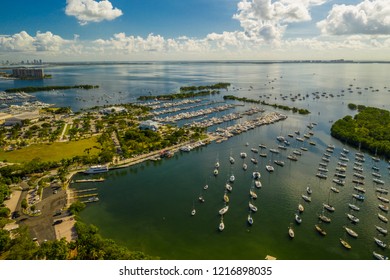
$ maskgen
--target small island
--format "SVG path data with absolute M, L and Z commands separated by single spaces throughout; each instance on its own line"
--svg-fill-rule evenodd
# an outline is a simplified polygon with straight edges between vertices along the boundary
M 349 115 L 336 121 L 331 128 L 331 135 L 339 140 L 352 146 L 361 148 L 379 156 L 384 156 L 388 158 L 390 157 L 390 113 L 389 111 L 372 107 L 366 107 L 362 105 L 354 106 L 350 106 L 348 107 L 358 108 L 359 112 L 353 117 Z

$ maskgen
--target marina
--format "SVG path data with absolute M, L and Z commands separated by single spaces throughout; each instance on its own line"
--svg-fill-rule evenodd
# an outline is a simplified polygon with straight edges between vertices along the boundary
M 77 189 L 97 187 L 99 201 L 92 203 L 81 213 L 81 218 L 98 226 L 102 235 L 120 242 L 135 250 L 140 250 L 165 259 L 263 259 L 267 254 L 282 259 L 374 259 L 373 251 L 380 252 L 373 238 L 376 237 L 388 244 L 388 235 L 384 236 L 375 226 L 387 230 L 387 224 L 379 218 L 378 213 L 386 218 L 388 214 L 379 208 L 378 203 L 385 205 L 378 197 L 388 199 L 388 162 L 381 158 L 379 162 L 375 161 L 376 171 L 385 184 L 375 183 L 372 179 L 372 161 L 369 154 L 332 138 L 329 134 L 331 121 L 353 113 L 348 109 L 346 96 L 337 93 L 352 83 L 361 87 L 366 84 L 382 89 L 372 99 L 368 90 L 361 95 L 347 92 L 355 103 L 383 106 L 377 99 L 385 94 L 384 84 L 372 77 L 364 77 L 355 70 L 363 65 L 347 65 L 348 72 L 337 81 L 337 86 L 324 83 L 330 73 L 334 76 L 341 69 L 326 65 L 329 72 L 313 65 L 304 65 L 302 71 L 314 78 L 298 86 L 294 82 L 297 75 L 290 70 L 291 65 L 283 65 L 278 69 L 273 66 L 265 66 L 266 72 L 256 65 L 247 66 L 227 65 L 231 69 L 246 69 L 244 73 L 261 73 L 255 78 L 244 75 L 232 76 L 230 70 L 219 71 L 218 67 L 198 64 L 191 70 L 217 76 L 232 83 L 229 94 L 283 104 L 309 109 L 312 113 L 307 116 L 266 106 L 234 101 L 223 101 L 219 96 L 208 96 L 177 104 L 173 101 L 165 108 L 162 101 L 156 102 L 156 116 L 184 128 L 200 124 L 213 139 L 208 145 L 191 146 L 188 152 L 175 150 L 171 156 L 154 161 L 141 161 L 137 164 L 99 174 L 105 179 L 104 183 L 90 182 L 71 185 Z M 145 92 L 169 92 L 182 85 L 180 81 L 163 88 L 161 82 L 141 84 L 145 90 L 134 88 L 134 97 Z M 282 99 L 280 94 L 289 96 L 289 92 L 304 92 L 305 99 Z M 184 118 L 175 120 L 174 114 L 195 111 Z M 226 184 L 233 173 L 235 178 L 230 192 L 226 188 Z M 290 239 L 287 228 L 290 224 L 294 225 L 294 239 Z M 355 239 L 347 233 L 344 225 L 360 235 Z M 234 105 L 224 110 L 207 111 L 207 107 L 220 108 L 225 105 Z M 268 84 L 268 76 L 277 78 L 273 90 Z M 324 203 L 335 208 L 334 212 L 323 212 Z M 203 85 L 212 79 L 205 76 L 195 82 Z M 295 214 L 301 204 L 300 225 L 295 220 Z M 345 180 L 344 185 L 338 185 L 331 180 L 335 177 Z M 86 104 L 93 104 L 94 99 L 85 92 Z M 352 247 L 348 251 L 340 243 L 340 237 Z M 323 169 L 324 179 L 316 177 L 320 165 Z M 363 171 L 353 170 L 354 160 L 359 163 Z M 356 223 L 349 219 L 346 213 L 352 214 L 360 220 Z M 113 103 L 125 95 L 111 94 Z M 288 139 L 289 145 L 277 140 L 278 135 Z M 267 172 L 266 165 L 274 164 L 274 172 Z M 181 244 L 173 251 L 170 246 L 173 241 Z M 180 74 L 186 73 L 180 65 L 174 65 L 171 69 L 181 69 Z M 353 194 L 364 194 L 364 200 L 356 199 Z M 262 177 L 254 180 L 253 172 L 260 172 Z M 230 207 L 222 216 L 218 212 L 226 206 Z M 323 110 L 327 105 L 333 111 L 329 114 Z M 84 179 L 82 174 L 77 174 L 73 180 Z M 364 179 L 352 175 L 361 171 Z M 307 185 L 313 191 L 310 196 L 306 191 Z M 250 190 L 255 191 L 256 199 L 250 195 Z M 310 94 L 319 90 L 327 94 Z M 193 204 L 197 214 L 191 216 Z M 353 188 L 364 185 L 364 191 Z M 315 225 L 319 226 L 326 236 L 316 229 Z M 355 160 L 355 152 L 363 154 Z M 258 209 L 254 213 L 248 203 Z M 236 163 L 229 162 L 231 156 Z M 357 73 L 356 78 L 349 73 Z M 256 106 L 253 114 L 248 114 Z M 257 153 L 250 148 L 258 149 Z

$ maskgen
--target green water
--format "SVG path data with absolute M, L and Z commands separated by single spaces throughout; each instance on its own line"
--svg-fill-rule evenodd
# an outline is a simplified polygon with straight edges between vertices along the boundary
M 375 244 L 373 237 L 377 237 L 390 244 L 389 236 L 382 236 L 375 230 L 375 225 L 389 228 L 377 218 L 379 201 L 376 197 L 375 186 L 372 182 L 372 160 L 368 154 L 363 165 L 366 185 L 365 202 L 356 202 L 353 198 L 353 163 L 356 150 L 350 147 L 349 160 L 345 187 L 339 186 L 340 193 L 329 192 L 339 156 L 344 144 L 332 138 L 329 133 L 332 122 L 346 115 L 356 113 L 348 109 L 347 103 L 364 104 L 389 110 L 390 101 L 388 80 L 389 64 L 277 64 L 268 65 L 246 64 L 211 64 L 170 65 L 177 75 L 168 71 L 159 83 L 168 87 L 188 85 L 188 79 L 192 79 L 192 84 L 205 84 L 209 81 L 225 81 L 233 83 L 229 94 L 256 99 L 260 96 L 267 101 L 309 109 L 312 113 L 306 116 L 280 111 L 288 115 L 288 120 L 271 125 L 256 128 L 220 144 L 214 143 L 187 153 L 177 152 L 173 158 L 154 162 L 149 162 L 104 174 L 106 181 L 102 183 L 77 185 L 77 189 L 97 187 L 100 201 L 89 205 L 81 214 L 83 220 L 98 226 L 102 235 L 134 250 L 140 250 L 163 259 L 263 259 L 267 254 L 282 259 L 372 259 L 373 250 L 389 256 L 388 249 L 383 250 Z M 291 148 L 271 158 L 271 154 L 265 159 L 255 155 L 259 162 L 257 168 L 262 174 L 261 180 L 263 187 L 257 191 L 258 199 L 254 202 L 259 210 L 253 214 L 254 226 L 247 225 L 249 194 L 254 166 L 249 160 L 253 155 L 249 149 L 263 143 L 270 148 L 277 148 L 276 136 L 300 130 L 302 136 L 309 122 L 317 122 L 312 139 L 317 146 L 305 145 L 309 150 L 302 155 L 297 162 L 291 162 L 285 157 L 303 144 L 291 139 Z M 220 220 L 218 210 L 224 206 L 223 197 L 225 184 L 232 172 L 236 177 L 230 197 L 229 210 L 224 217 L 225 229 L 222 233 L 217 230 Z M 314 228 L 323 203 L 328 201 L 336 208 L 336 212 L 325 214 L 333 219 L 331 223 L 321 225 L 328 234 L 323 238 Z M 328 165 L 328 180 L 320 180 L 315 175 L 323 154 L 328 144 L 334 144 L 336 148 Z M 355 203 L 362 209 L 355 214 L 361 221 L 357 224 L 351 224 L 345 213 L 350 213 L 347 203 Z M 271 159 L 281 159 L 287 163 L 284 167 L 275 166 L 275 173 L 268 174 L 264 165 Z M 386 162 L 382 160 L 378 165 L 383 179 L 386 183 L 383 187 L 388 189 L 390 180 Z M 299 202 L 305 206 L 302 224 L 296 225 L 294 218 Z M 288 99 L 283 102 L 279 95 L 299 94 L 310 97 L 295 102 Z M 313 191 L 311 204 L 304 202 L 301 197 L 309 184 Z M 342 226 L 347 226 L 359 233 L 357 240 L 347 235 Z M 240 152 L 247 152 L 248 171 L 243 171 Z M 342 247 L 338 238 L 346 239 L 353 247 L 349 251 Z M 221 165 L 219 175 L 213 176 L 214 164 L 218 157 Z M 327 96 L 315 100 L 312 95 L 314 91 L 327 92 Z M 295 228 L 295 238 L 291 241 L 287 232 L 291 223 Z M 138 83 L 147 88 L 148 79 L 140 77 Z M 233 166 L 229 162 L 230 154 L 237 160 Z M 202 193 L 206 203 L 199 203 L 198 196 Z M 194 204 L 197 212 L 195 216 L 190 215 Z M 207 191 L 202 190 L 205 184 L 210 185 Z M 273 111 L 273 107 L 264 107 L 268 112 Z M 362 94 L 358 94 L 356 87 L 361 87 Z M 352 94 L 347 89 L 352 83 Z M 329 98 L 329 93 L 335 94 L 333 98 Z
M 316 146 L 307 146 L 310 151 L 304 152 L 297 162 L 290 162 L 285 158 L 297 144 L 295 140 L 291 140 L 291 148 L 277 156 L 272 157 L 283 159 L 287 164 L 283 167 L 275 166 L 275 173 L 266 173 L 265 164 L 272 158 L 269 152 L 267 158 L 261 158 L 250 151 L 250 147 L 256 147 L 261 143 L 266 143 L 268 147 L 277 146 L 275 138 L 280 131 L 282 122 L 271 126 L 261 127 L 220 144 L 213 144 L 187 153 L 179 152 L 173 158 L 156 162 L 148 162 L 124 169 L 109 172 L 104 183 L 95 184 L 98 188 L 100 201 L 88 207 L 81 215 L 84 220 L 98 226 L 103 236 L 114 239 L 119 243 L 135 250 L 140 250 L 163 259 L 263 259 L 267 254 L 275 256 L 279 259 L 371 259 L 373 250 L 380 251 L 372 237 L 378 236 L 374 225 L 382 224 L 375 215 L 380 211 L 371 179 L 371 160 L 368 156 L 364 167 L 366 171 L 366 201 L 357 203 L 361 208 L 360 212 L 355 213 L 360 219 L 360 223 L 354 225 L 349 222 L 345 213 L 349 212 L 348 203 L 353 202 L 352 167 L 354 156 L 352 149 L 349 155 L 350 161 L 347 173 L 346 186 L 339 187 L 340 193 L 336 194 L 329 191 L 342 146 L 318 131 L 320 137 L 326 138 L 326 143 L 316 136 L 316 127 L 312 140 L 318 142 Z M 258 199 L 254 202 L 259 211 L 253 214 L 254 224 L 249 227 L 246 220 L 248 215 L 249 189 L 252 183 L 252 173 L 256 169 L 262 173 L 261 180 L 263 187 L 257 190 Z M 337 146 L 328 166 L 330 177 L 326 180 L 321 180 L 315 177 L 320 159 L 328 143 L 333 143 Z M 230 197 L 229 210 L 224 216 L 225 230 L 219 233 L 218 228 L 220 219 L 218 210 L 224 206 L 223 197 L 225 184 L 231 173 L 236 177 Z M 328 233 L 326 237 L 322 237 L 314 230 L 314 224 L 318 223 L 317 215 L 321 212 L 322 203 L 329 201 L 337 210 L 326 215 L 332 218 L 332 223 L 321 225 Z M 293 218 L 299 202 L 305 206 L 302 224 L 296 225 Z M 313 190 L 312 203 L 305 203 L 301 198 L 309 184 Z M 347 235 L 343 228 L 346 224 L 360 234 L 356 240 Z M 346 239 L 354 248 L 349 251 L 345 250 L 338 241 L 340 237 Z M 245 161 L 248 165 L 247 172 L 242 169 L 243 159 L 239 158 L 239 152 L 245 152 L 249 155 Z M 213 176 L 214 163 L 218 157 L 221 165 L 219 175 Z M 291 223 L 294 227 L 296 237 L 292 240 L 288 237 L 287 228 Z M 381 170 L 385 181 L 389 180 L 385 162 L 381 162 Z M 260 161 L 257 167 L 249 161 L 253 155 Z M 237 160 L 233 165 L 228 162 L 230 154 Z M 205 203 L 200 203 L 197 198 L 200 194 L 204 195 Z M 197 212 L 195 216 L 190 215 L 194 203 Z M 288 121 L 284 122 L 283 129 L 288 128 Z M 202 190 L 205 184 L 209 185 L 208 190 Z

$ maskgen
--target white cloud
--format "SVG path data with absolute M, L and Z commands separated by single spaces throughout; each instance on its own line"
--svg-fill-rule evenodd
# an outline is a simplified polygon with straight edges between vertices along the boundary
M 74 16 L 78 19 L 80 24 L 84 25 L 90 22 L 100 22 L 104 20 L 113 20 L 123 14 L 121 10 L 113 7 L 111 2 L 107 0 L 98 1 L 92 0 L 67 0 L 67 3 L 65 11 L 66 15 Z
M 52 52 L 56 52 L 60 51 L 63 47 L 71 42 L 49 32 L 42 33 L 38 31 L 35 37 L 31 36 L 26 31 L 22 31 L 13 35 L 5 36 L 0 37 L 0 51 L 15 52 Z
M 321 30 L 322 34 L 329 35 L 327 34 L 336 35 L 361 34 L 385 34 L 390 35 L 390 4 L 389 0 L 366 0 L 356 5 L 334 5 L 328 15 L 326 19 L 317 23 L 317 27 Z
M 310 12 L 310 8 L 316 5 L 320 5 L 326 2 L 326 0 L 282 0 L 271 2 L 271 0 L 241 0 L 238 4 L 238 13 L 233 16 L 233 18 L 238 20 L 248 37 L 255 38 L 259 37 L 267 41 L 278 41 L 282 38 L 288 24 L 290 23 L 307 21 L 311 20 Z

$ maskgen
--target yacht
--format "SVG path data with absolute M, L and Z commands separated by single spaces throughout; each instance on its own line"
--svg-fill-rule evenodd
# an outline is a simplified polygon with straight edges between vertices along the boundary
M 315 228 L 321 235 L 325 236 L 327 234 L 326 231 L 322 229 L 319 225 L 315 224 Z
M 257 212 L 258 208 L 257 210 L 257 207 L 250 202 L 249 203 L 249 207 L 251 211 L 256 212 Z
M 359 207 L 353 204 L 349 204 L 349 208 L 355 211 L 359 211 L 361 209 Z
M 295 236 L 294 230 L 293 229 L 291 225 L 288 229 L 288 233 L 290 237 L 290 238 L 294 238 Z
M 334 212 L 335 210 L 336 209 L 332 206 L 328 204 L 324 203 L 323 202 L 323 207 L 330 212 Z
M 299 224 L 303 223 L 302 222 L 302 218 L 297 214 L 295 214 L 295 221 Z
M 248 214 L 247 220 L 249 225 L 253 225 L 253 221 L 254 222 L 252 217 L 251 214 Z
M 273 172 L 274 171 L 274 167 L 270 165 L 266 165 L 266 170 L 269 172 Z
M 329 223 L 331 222 L 331 219 L 323 214 L 321 214 L 320 213 L 319 218 L 322 222 Z
M 378 218 L 385 223 L 388 223 L 388 221 L 387 217 L 386 217 L 383 215 L 379 213 L 378 214 Z
M 86 170 L 83 172 L 86 174 L 90 174 L 103 173 L 108 172 L 108 166 L 106 165 L 93 165 L 95 166 L 91 166 Z
M 219 210 L 219 214 L 222 215 L 223 215 L 228 211 L 229 207 L 227 204 L 226 206 L 225 206 Z
M 343 246 L 348 249 L 351 249 L 352 248 L 350 244 L 344 240 L 340 238 L 340 241 Z
M 219 231 L 223 231 L 225 227 L 222 216 L 221 219 L 218 229 L 219 227 Z
M 382 248 L 386 248 L 387 246 L 387 244 L 381 240 L 375 237 L 374 238 L 374 242 L 375 240 L 376 244 Z
M 389 207 L 385 205 L 381 204 L 378 205 L 378 206 L 382 211 L 387 212 L 389 211 Z
M 344 228 L 349 235 L 355 238 L 359 237 L 358 236 L 358 234 L 353 230 L 349 228 L 344 226 Z
M 193 148 L 189 145 L 185 146 L 184 146 L 180 148 L 180 151 L 186 152 L 190 152 L 192 149 Z
M 310 197 L 306 195 L 302 195 L 302 198 L 307 202 L 311 202 L 311 197 Z
M 253 175 L 252 173 L 254 179 L 260 179 L 261 177 L 261 176 L 260 172 L 256 171 L 254 173 L 253 171 Z
M 388 257 L 385 256 L 374 251 L 373 250 L 373 255 L 376 259 L 381 260 L 388 260 Z
M 274 162 L 275 164 L 283 167 L 285 165 L 284 161 L 278 160 L 274 160 Z
M 387 229 L 381 228 L 383 227 L 377 226 L 375 224 L 375 226 L 377 230 L 378 231 L 383 234 L 386 235 L 387 235 L 388 232 Z
M 359 222 L 359 218 L 358 218 L 352 214 L 346 213 L 349 220 L 350 220 L 354 223 L 358 223 Z

